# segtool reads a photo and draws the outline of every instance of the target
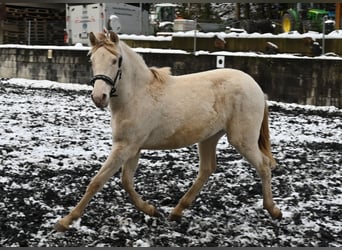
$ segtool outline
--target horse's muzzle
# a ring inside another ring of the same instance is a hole
[[[95,95],[91,94],[91,98],[96,106],[96,107],[100,108],[104,108],[108,106],[109,99],[109,95],[104,93],[102,95],[98,95],[94,96]]]

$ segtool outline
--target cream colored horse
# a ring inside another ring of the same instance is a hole
[[[262,180],[263,204],[272,217],[280,219],[282,215],[280,210],[275,205],[272,197],[271,184],[271,168],[275,167],[275,161],[270,150],[268,119],[268,111],[263,92],[255,81],[248,75],[238,70],[230,69],[223,69],[179,76],[171,76],[168,68],[148,68],[142,58],[123,42],[118,37],[115,33],[100,33],[96,36],[90,32],[91,50],[91,59],[94,76],[94,87],[92,93],[92,98],[96,106],[102,108],[109,106],[112,114],[111,121],[113,137],[113,145],[109,157],[90,183],[83,197],[74,209],[56,224],[56,230],[65,232],[73,222],[81,216],[90,200],[117,171],[122,168],[122,185],[129,195],[136,208],[151,216],[157,216],[158,212],[156,208],[142,199],[134,188],[133,177],[135,173],[141,149],[171,149],[188,146],[198,142],[200,163],[198,176],[191,187],[172,211],[169,218],[173,220],[179,220],[185,208],[189,207],[209,177],[216,170],[216,146],[218,141],[223,135],[227,134],[229,142],[254,166]]]

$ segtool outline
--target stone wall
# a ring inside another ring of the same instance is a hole
[[[262,55],[236,56],[231,54],[223,55],[225,60],[224,66],[239,69],[248,73],[254,77],[271,100],[317,105],[332,105],[342,108],[342,60],[338,58],[314,58],[304,57],[282,58]],[[74,50],[61,48],[52,50],[52,58],[48,58],[48,48],[31,49],[32,47],[27,48],[23,47],[13,48],[0,47],[0,77],[5,78],[11,78],[15,77],[41,80],[43,79],[61,82],[77,83],[86,84],[91,78],[92,74],[87,50]],[[217,56],[220,53],[211,54],[195,55],[187,53],[157,53],[146,52],[140,53],[144,58],[148,66],[164,67],[163,66],[171,67],[173,74],[178,75],[208,70],[216,68]]]
[[[1,77],[12,78],[10,77],[24,78],[42,80],[44,79],[53,81],[77,83],[84,83],[90,79],[91,74],[91,70],[86,50],[52,50],[52,58],[48,58],[48,49],[36,49],[14,48],[0,48],[0,73]]]

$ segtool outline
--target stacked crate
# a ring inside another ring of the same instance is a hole
[[[21,43],[18,41],[24,40],[24,36],[22,31],[21,31],[23,27],[22,28],[23,23],[21,19],[20,21],[19,15],[17,9],[13,8],[7,7],[3,4],[1,7],[1,13],[0,17],[1,21],[1,27],[2,43]]]
[[[43,45],[59,45],[63,44],[63,39],[65,23],[65,10],[63,9],[42,8],[2,5],[0,11],[0,15],[2,43],[6,44],[11,43],[20,44]]]

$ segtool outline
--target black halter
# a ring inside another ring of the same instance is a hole
[[[95,81],[98,80],[102,80],[104,81],[112,87],[110,94],[110,97],[118,96],[114,93],[116,92],[116,87],[117,81],[121,79],[122,72],[121,69],[122,62],[122,58],[120,55],[118,63],[118,70],[116,75],[114,79],[111,78],[107,76],[102,74],[96,75],[91,79],[89,83],[90,85],[94,85]]]

